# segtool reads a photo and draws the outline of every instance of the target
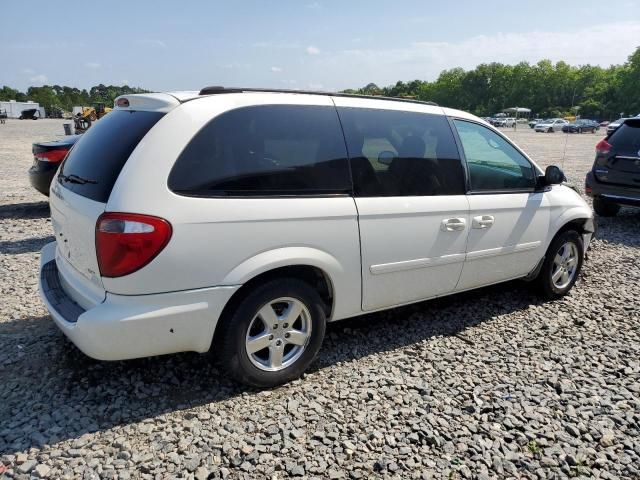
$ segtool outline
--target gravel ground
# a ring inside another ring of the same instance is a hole
[[[25,172],[31,162],[30,143],[62,133],[61,120],[11,121],[0,127],[0,293],[0,469],[7,478],[279,478],[298,477],[338,479],[343,478],[640,478],[640,212],[625,208],[617,218],[600,220],[600,230],[580,279],[573,291],[561,301],[543,302],[522,283],[514,282],[330,325],[319,359],[303,379],[270,391],[247,390],[228,381],[207,355],[183,354],[124,362],[103,363],[86,358],[56,330],[36,294],[39,249],[53,238],[45,199],[29,187]],[[536,134],[525,127],[507,133],[542,165],[562,163],[569,178],[580,186],[593,158],[593,147],[601,135]]]

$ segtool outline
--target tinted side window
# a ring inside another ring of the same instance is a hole
[[[344,193],[352,190],[345,144],[335,107],[290,105],[263,105],[241,108],[224,113],[211,121],[197,133],[176,161],[169,178],[169,187],[179,193],[198,195],[270,195]]]
[[[502,137],[483,125],[460,120],[454,120],[455,125],[462,143],[470,176],[471,190],[478,191],[485,191],[534,188],[535,184],[535,172],[532,164],[516,149]]]
[[[611,134],[608,140],[609,143],[614,146],[616,150],[619,154],[637,157],[640,156],[640,129],[640,119],[628,120]]]
[[[124,165],[139,142],[164,114],[156,112],[114,110],[99,121],[79,139],[62,165],[58,180],[66,188],[78,194],[99,202],[106,203],[113,187]]]
[[[420,196],[464,194],[464,173],[454,139],[446,117],[438,115],[410,112],[342,107],[338,109],[344,130],[351,163],[355,195],[360,196]]]

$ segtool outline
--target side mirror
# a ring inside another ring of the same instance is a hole
[[[555,185],[560,184],[567,179],[564,174],[560,168],[554,165],[551,165],[546,168],[544,177],[546,185]]]
[[[389,166],[394,159],[396,158],[396,154],[394,152],[390,151],[383,151],[379,153],[378,158],[378,162],[385,165]]]

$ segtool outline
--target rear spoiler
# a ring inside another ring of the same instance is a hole
[[[164,93],[152,93],[148,94],[134,94],[122,95],[116,98],[114,102],[114,109],[118,110],[141,111],[153,111],[166,113],[181,104],[180,100],[172,95]]]

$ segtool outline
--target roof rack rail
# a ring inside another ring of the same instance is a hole
[[[399,97],[391,97],[370,95],[352,94],[347,93],[303,90],[283,89],[259,88],[226,87],[220,86],[208,86],[200,90],[199,95],[210,95],[232,93],[257,92],[260,93],[292,93],[331,96],[339,97],[360,98],[403,102],[410,103],[414,103],[435,106],[439,105],[431,101],[424,101]]]

